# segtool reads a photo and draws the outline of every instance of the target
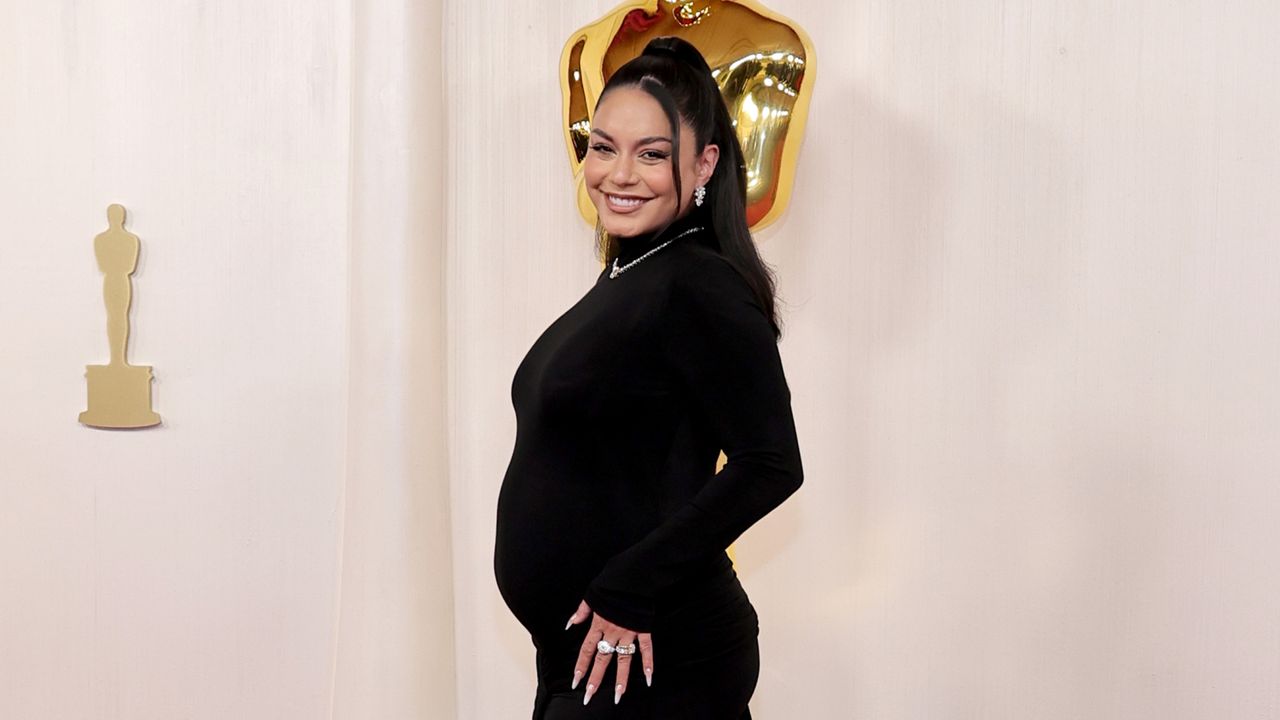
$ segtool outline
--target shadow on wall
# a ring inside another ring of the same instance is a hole
[[[748,592],[777,578],[794,577],[813,565],[804,546],[818,546],[818,557],[844,561],[823,570],[824,578],[806,597],[823,616],[848,614],[852,601],[855,537],[867,504],[866,481],[871,471],[869,449],[874,439],[869,391],[875,356],[920,335],[925,318],[918,309],[927,304],[928,259],[938,252],[939,205],[934,154],[926,132],[898,113],[848,84],[834,84],[827,79],[815,89],[805,144],[801,151],[791,208],[781,221],[756,235],[779,276],[779,304],[784,320],[783,350],[807,480],[799,493],[741,538],[736,564]],[[793,569],[769,568],[780,555],[788,555]],[[852,497],[847,507],[828,505]]]

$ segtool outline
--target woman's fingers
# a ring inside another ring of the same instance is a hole
[[[575,689],[585,674],[595,647],[594,643],[599,640],[599,634],[594,622],[592,627],[587,634],[576,665],[571,689]],[[584,599],[566,623],[565,630],[574,625],[582,622],[592,616],[592,611]]]
[[[592,612],[585,600],[583,600],[576,611],[571,615],[565,627],[566,631],[573,625],[584,621],[591,616]]]
[[[585,676],[590,665],[591,660],[597,652],[597,642],[602,638],[602,633],[594,624],[588,631],[581,647],[575,667],[571,689],[576,689],[581,680]]]
[[[638,634],[611,622],[592,612],[584,600],[569,620],[566,629],[591,617],[591,624],[580,647],[575,667],[571,688],[575,690],[583,679],[587,679],[583,703],[587,704],[600,687],[609,664],[619,645],[625,648],[635,648],[641,653],[647,684],[652,685],[652,643],[649,633]],[[633,656],[634,652],[619,654],[613,703],[618,704],[627,687]],[[599,646],[602,640],[608,645],[603,649]]]
[[[653,662],[653,656],[652,639],[650,633],[638,633],[638,641],[639,651],[646,681],[647,686],[652,686]]]
[[[618,704],[627,687],[633,654],[616,651],[617,656],[616,679],[614,703]],[[636,638],[636,633],[628,631],[620,637],[615,647],[625,649],[629,647],[634,651]]]
[[[594,660],[588,680],[583,702],[584,706],[589,702],[594,693],[599,689],[606,669],[613,655],[613,650],[601,650],[597,645],[593,654]],[[601,636],[611,647],[615,647],[621,634],[620,629],[615,626],[603,631]],[[599,616],[593,624],[593,631],[596,623],[601,623]]]

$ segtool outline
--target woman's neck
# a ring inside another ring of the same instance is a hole
[[[711,230],[710,218],[699,208],[695,206],[681,216],[670,222],[667,226],[632,236],[620,236],[616,238],[618,242],[618,259],[620,263],[628,262],[655,247],[693,228],[700,227],[707,231]]]

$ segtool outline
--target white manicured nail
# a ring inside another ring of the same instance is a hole
[[[644,670],[646,681],[647,686],[651,687],[652,683],[652,668],[647,666]]]
[[[617,684],[615,690],[615,697],[614,701],[615,705],[619,703],[623,692],[623,688],[622,684]]]
[[[575,690],[579,683],[582,675],[582,671],[575,671],[573,680],[570,688]]]
[[[595,687],[594,685],[589,683],[586,687],[586,691],[584,695],[584,700],[583,702],[584,706],[588,703],[592,696],[594,691]]]
[[[570,617],[566,624],[566,625],[564,629],[566,630],[570,628],[573,624],[574,621],[576,617],[576,614]]]

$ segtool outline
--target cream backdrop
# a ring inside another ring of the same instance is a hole
[[[0,206],[6,225],[0,260],[10,271],[0,290],[3,390],[0,436],[0,718],[13,719],[452,718],[454,676],[444,421],[443,172],[444,120],[439,56],[440,6],[411,2],[165,2],[154,0],[51,2],[0,3],[0,128]],[[85,401],[84,365],[105,360],[105,317],[93,246],[110,202],[124,203],[143,250],[134,282],[132,361],[156,368],[155,405],[165,425],[140,432],[89,430],[74,422]]]
[[[559,124],[557,57],[566,34],[612,7],[611,0],[524,3],[423,1],[0,2],[0,209],[5,220],[0,291],[0,718],[527,718],[533,650],[500,601],[491,577],[494,501],[515,433],[508,388],[517,362],[543,328],[586,290],[598,269],[574,206]],[[773,0],[769,6],[804,25],[818,49],[819,73],[792,208],[758,239],[779,274],[786,330],[782,344],[807,473],[802,491],[739,542],[739,568],[762,618],[763,671],[753,709],[759,718],[1271,718],[1280,715],[1280,490],[1278,336],[1280,127],[1274,3]],[[100,283],[91,248],[109,202],[125,203],[144,250],[135,282],[133,361],[155,365],[159,430],[104,433],[74,423],[84,403],[83,366],[106,358]]]

